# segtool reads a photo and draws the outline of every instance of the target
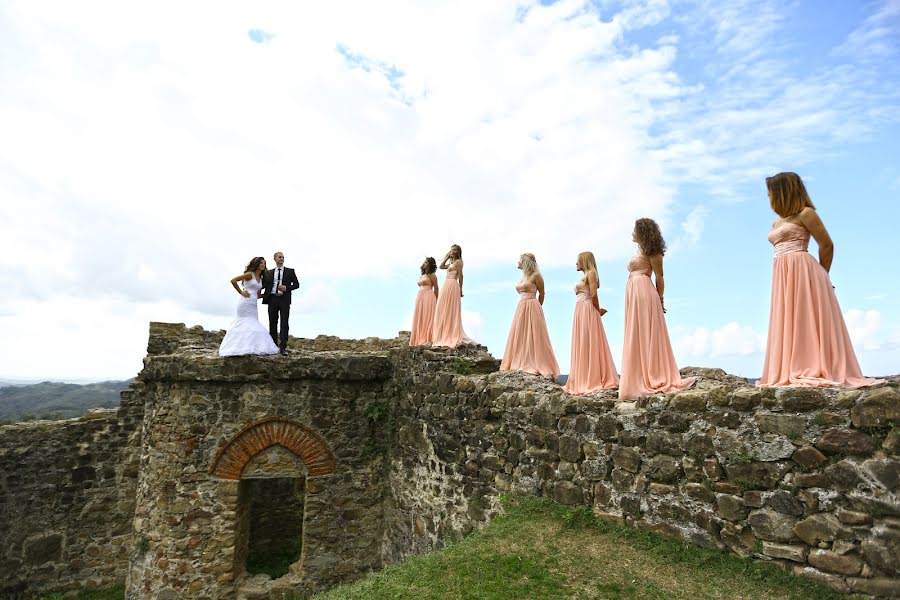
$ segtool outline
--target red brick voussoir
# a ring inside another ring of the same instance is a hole
[[[306,465],[308,477],[319,477],[333,473],[336,469],[335,459],[332,451],[318,433],[293,420],[281,417],[267,417],[249,424],[239,431],[219,449],[209,468],[209,474],[214,477],[227,480],[240,480],[243,469],[255,455],[274,445],[280,445],[296,455]]]

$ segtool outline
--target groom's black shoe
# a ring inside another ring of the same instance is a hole
[[[280,354],[285,356],[288,355],[288,351],[286,347],[286,344],[282,344],[280,347]]]

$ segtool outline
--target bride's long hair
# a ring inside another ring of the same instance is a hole
[[[265,264],[265,257],[257,256],[252,259],[245,268],[245,272],[249,272],[255,274],[261,263]]]

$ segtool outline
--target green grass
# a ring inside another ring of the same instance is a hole
[[[849,598],[820,585],[792,575],[774,566],[742,559],[730,554],[701,548],[642,531],[599,521],[587,508],[569,509],[545,500],[525,499],[507,503],[505,514],[496,518],[488,527],[438,552],[413,558],[358,581],[313,597],[317,600],[376,600],[380,599],[459,600],[555,599],[564,598],[691,600],[709,599],[748,600],[836,600]]]
[[[75,596],[75,600],[121,600],[125,597],[124,587],[118,587],[110,589],[87,591],[80,592]],[[61,593],[56,593],[44,596],[42,596],[37,600],[64,600],[65,596]]]

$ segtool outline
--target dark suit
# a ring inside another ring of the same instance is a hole
[[[276,280],[277,266],[274,270],[267,270],[263,278],[263,304],[268,304],[269,324],[270,334],[274,342],[283,350],[286,346],[288,337],[289,325],[288,325],[291,301],[291,292],[299,288],[299,282],[293,268],[282,267],[281,284],[288,288],[279,296],[271,292]],[[278,326],[280,316],[280,337]]]

